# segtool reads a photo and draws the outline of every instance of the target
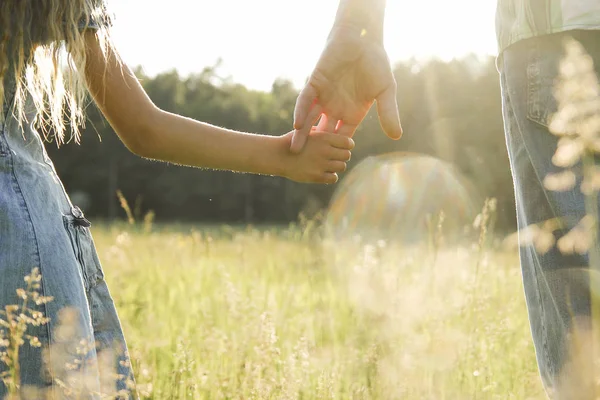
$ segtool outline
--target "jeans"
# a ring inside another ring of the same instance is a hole
[[[567,35],[580,42],[593,59],[596,74],[600,76],[600,31],[572,31],[565,33],[542,36],[518,42],[505,51],[499,61],[506,140],[515,189],[518,226],[520,233],[528,226],[559,217],[563,224],[553,233],[557,239],[561,237],[586,215],[584,196],[580,189],[580,179],[572,190],[552,191],[545,188],[543,182],[545,176],[562,170],[551,163],[559,139],[549,131],[549,118],[558,110],[553,91],[559,72],[559,63],[565,54],[563,40]],[[591,310],[590,284],[592,273],[589,268],[588,255],[567,255],[558,250],[556,245],[546,252],[539,252],[532,244],[521,244],[520,255],[523,283],[536,356],[541,376],[548,395],[556,399],[587,399],[582,365],[591,365],[590,351],[577,363],[573,362],[574,355],[569,344],[575,330],[590,324]]]

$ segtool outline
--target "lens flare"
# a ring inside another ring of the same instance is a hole
[[[391,153],[383,155],[369,157],[352,169],[339,185],[331,201],[326,220],[326,230],[335,240],[361,238],[366,241],[381,240],[399,241],[403,243],[416,243],[428,239],[438,224],[440,213],[443,213],[442,233],[447,236],[462,235],[467,227],[471,226],[482,202],[473,186],[452,165],[430,156],[411,153]]]

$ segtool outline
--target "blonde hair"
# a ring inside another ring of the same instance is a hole
[[[105,56],[111,43],[109,34],[110,20],[106,7],[102,0],[0,0],[0,110],[4,110],[4,105],[12,106],[13,114],[21,127],[25,119],[25,100],[30,96],[37,111],[36,124],[47,139],[50,130],[60,145],[65,139],[65,132],[70,126],[71,138],[78,141],[81,127],[85,124],[84,104],[87,94],[84,77],[80,72],[85,64],[86,52],[84,34],[86,30],[95,30]],[[9,77],[15,77],[13,85],[9,88],[4,86],[10,81]],[[8,93],[11,88],[14,92]]]

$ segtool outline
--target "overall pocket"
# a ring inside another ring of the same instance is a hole
[[[65,228],[70,239],[75,256],[79,264],[86,291],[91,289],[104,279],[104,275],[101,266],[89,228],[91,224],[84,216],[83,212],[77,207],[73,207],[70,215],[63,215],[63,220]]]

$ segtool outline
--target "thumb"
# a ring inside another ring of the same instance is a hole
[[[399,113],[396,94],[396,84],[392,84],[377,97],[377,109],[381,126],[387,136],[395,140],[399,139],[402,135],[402,130]]]

